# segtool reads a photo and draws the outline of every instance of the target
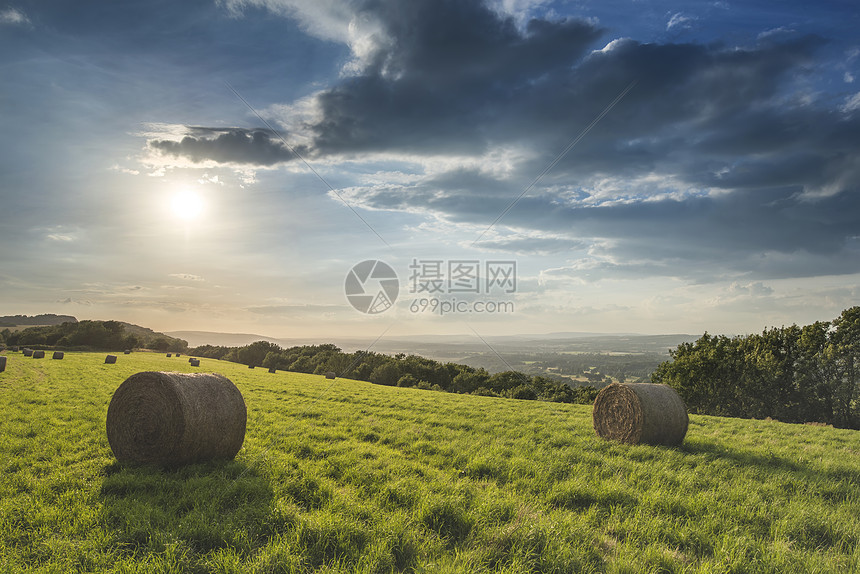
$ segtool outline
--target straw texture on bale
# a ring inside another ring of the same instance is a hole
[[[33,353],[33,350],[26,348],[24,349],[23,350],[23,355],[28,357],[32,357]]]
[[[0,372],[4,372],[6,368],[7,359],[6,356],[0,356]]]
[[[336,377],[336,373],[331,371],[325,373],[325,378],[328,379],[335,379]]]
[[[118,358],[114,355],[107,355],[105,359],[105,364],[115,364]]]
[[[36,350],[32,351],[32,358],[37,359],[46,357],[45,356],[45,351],[43,350]]]
[[[108,441],[115,456],[121,462],[148,463],[166,466],[174,466],[217,459],[233,459],[243,445],[248,412],[241,393],[230,380],[222,375],[213,373],[139,372],[126,379],[115,392],[108,407],[106,426]]]
[[[52,359],[57,359],[59,360],[64,358],[64,352],[59,351],[55,351],[52,356]]]
[[[200,363],[199,359],[193,358],[189,360],[190,365],[195,367],[200,365]]]
[[[683,441],[688,427],[688,416],[685,404],[676,391],[667,385],[646,383],[621,384],[613,383],[602,389],[594,401],[593,410],[593,424],[596,434],[602,438],[629,444],[678,445]]]

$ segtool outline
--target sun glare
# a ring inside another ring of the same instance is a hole
[[[204,202],[200,195],[190,190],[182,190],[174,195],[171,201],[171,210],[174,216],[187,221],[198,219],[202,214],[204,210]]]

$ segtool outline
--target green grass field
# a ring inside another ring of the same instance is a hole
[[[590,406],[520,401],[376,386],[363,382],[245,368],[241,365],[203,359],[199,368],[191,368],[186,359],[148,353],[120,354],[117,365],[103,365],[105,353],[68,353],[63,361],[30,359],[13,352],[0,381],[0,572],[215,572],[219,573],[386,572],[698,572],[860,573],[860,435],[857,431],[693,415],[685,443],[679,448],[617,445],[597,439],[592,429]],[[235,461],[191,466],[171,471],[118,465],[105,436],[106,409],[113,392],[128,375],[145,370],[220,372],[230,378],[243,393],[249,412],[245,444]]]

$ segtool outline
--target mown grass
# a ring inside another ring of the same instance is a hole
[[[63,361],[29,359],[12,352],[6,372],[0,377],[0,572],[202,572],[224,573],[363,572],[543,572],[860,572],[860,432],[768,422],[693,416],[687,438],[681,448],[617,445],[594,437],[589,407],[447,394],[291,373],[275,373],[207,359],[193,369],[185,359],[146,353],[119,356],[117,365],[103,365],[104,354],[68,353]],[[243,392],[249,413],[246,443],[236,460],[168,470],[118,465],[109,450],[104,427],[109,398],[125,377],[142,370],[216,371],[227,375]]]

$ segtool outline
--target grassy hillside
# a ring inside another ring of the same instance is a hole
[[[29,359],[11,352],[6,372],[0,374],[0,572],[357,572],[368,573],[405,572],[860,572],[860,432],[771,422],[694,416],[682,448],[612,445],[593,436],[588,406],[500,399],[377,386],[368,383],[257,369],[206,359],[195,369],[182,359],[147,352],[120,356],[117,365],[103,365],[104,353],[68,353],[63,361]],[[226,375],[241,389],[250,412],[245,446],[234,462],[191,466],[177,471],[122,467],[115,462],[105,437],[105,414],[112,393],[127,376],[142,370],[215,371]]]

